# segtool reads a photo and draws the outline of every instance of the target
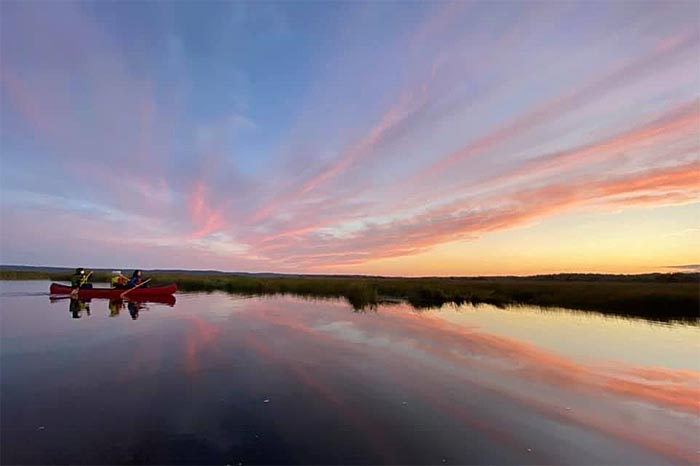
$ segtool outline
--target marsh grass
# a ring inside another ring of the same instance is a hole
[[[577,275],[522,278],[409,278],[330,276],[246,276],[230,274],[208,274],[178,273],[153,273],[153,285],[176,282],[180,291],[224,292],[252,295],[292,294],[306,297],[345,298],[356,310],[373,309],[385,297],[404,300],[417,308],[437,307],[447,303],[486,303],[501,307],[518,304],[565,308],[636,317],[662,321],[697,321],[700,317],[700,288],[697,275],[671,274],[659,274],[647,276],[611,276]],[[0,269],[0,279],[49,279],[57,281],[70,280],[70,272],[12,271]],[[110,273],[97,271],[93,275],[93,282],[108,281]]]
[[[355,309],[372,308],[380,302],[380,296],[404,299],[417,308],[437,307],[447,303],[464,304],[486,303],[501,307],[516,304],[524,304],[548,307],[559,307],[641,317],[657,320],[698,320],[698,308],[700,300],[700,289],[697,282],[578,281],[489,279],[449,278],[374,278],[344,277],[297,277],[197,276],[157,275],[157,283],[176,282],[182,291],[207,291],[220,290],[234,293],[255,294],[291,294],[309,296],[346,298]]]

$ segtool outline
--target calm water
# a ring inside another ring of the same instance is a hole
[[[49,301],[47,282],[1,282],[1,463],[110,463],[285,464],[293,463],[478,464],[657,464],[697,463],[700,459],[700,329],[562,311],[540,311],[534,308],[500,310],[484,305],[417,312],[405,305],[383,306],[375,312],[355,313],[345,301],[309,301],[292,297],[252,298],[222,294],[177,294],[177,302],[147,303],[122,308],[94,299],[87,309],[71,307],[70,300]]]

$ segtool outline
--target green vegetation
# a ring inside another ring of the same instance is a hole
[[[24,271],[4,270],[0,270],[0,280],[50,280],[50,272],[34,271]]]
[[[0,269],[0,280],[42,280],[65,281],[70,281],[73,271],[53,270],[14,270]],[[94,271],[90,278],[90,282],[109,282],[111,275],[109,272],[99,271]]]
[[[547,307],[558,307],[646,318],[653,320],[669,321],[673,320],[696,321],[700,318],[700,286],[698,274],[655,274],[634,276],[578,275],[562,275],[521,278],[517,277],[490,278],[404,278],[337,276],[270,276],[254,275],[152,272],[145,271],[145,276],[153,276],[153,284],[176,283],[181,291],[220,291],[252,295],[293,294],[307,297],[344,298],[357,310],[371,308],[387,298],[406,300],[417,308],[440,306],[446,303],[487,303],[502,307],[513,304],[526,304]],[[22,271],[0,270],[0,279],[49,279],[57,281],[69,280],[70,271]],[[93,282],[108,281],[109,272],[97,271],[93,276]]]
[[[344,279],[333,278],[329,279],[314,277],[261,277],[226,275],[206,276],[174,274],[160,274],[154,277],[154,283],[163,284],[175,282],[181,291],[204,291],[208,292],[220,290],[232,293],[255,295],[292,294],[307,297],[346,298],[355,309],[359,310],[376,306],[379,301],[377,289],[365,280],[352,278]]]

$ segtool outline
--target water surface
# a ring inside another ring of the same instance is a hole
[[[47,282],[0,282],[1,463],[126,464],[152,463],[243,464],[660,464],[697,463],[700,458],[700,329],[696,326],[668,325],[588,314],[523,307],[504,310],[484,305],[453,307],[418,312],[406,305],[380,306],[376,311],[356,312],[343,300],[310,301],[294,297],[247,297],[223,294],[178,294],[176,302],[116,304],[97,299],[78,309],[69,299],[49,301]]]

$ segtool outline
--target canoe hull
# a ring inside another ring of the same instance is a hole
[[[176,284],[169,284],[169,285],[150,287],[144,287],[135,289],[129,292],[126,296],[133,299],[172,295],[178,290]],[[80,289],[78,293],[78,298],[100,298],[115,299],[119,298],[121,294],[129,290],[125,289],[101,288],[92,288],[90,289]],[[70,286],[52,283],[50,289],[50,294],[70,294],[71,290]]]

